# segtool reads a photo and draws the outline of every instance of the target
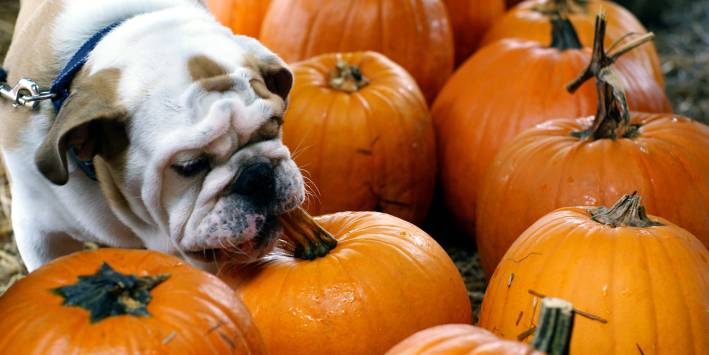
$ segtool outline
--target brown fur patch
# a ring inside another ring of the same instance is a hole
[[[52,27],[54,18],[61,12],[64,2],[59,0],[48,1],[36,0],[23,0],[13,36],[13,41],[6,56],[3,66],[9,73],[8,81],[12,86],[22,77],[32,78],[42,87],[49,87],[56,74],[59,70],[53,60],[54,56],[52,46],[52,31],[46,30]],[[20,142],[21,133],[30,121],[33,112],[23,107],[13,108],[10,102],[0,99],[0,144],[7,149],[14,149]],[[51,105],[44,103],[44,110],[51,109]]]
[[[202,55],[198,55],[189,59],[187,66],[193,81],[198,83],[208,92],[223,92],[231,90],[234,87],[235,83],[228,75],[228,71],[209,57]]]

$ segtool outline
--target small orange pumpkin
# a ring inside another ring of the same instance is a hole
[[[515,341],[501,339],[485,329],[465,324],[450,324],[433,327],[416,333],[389,350],[385,355],[532,355],[540,355],[545,354],[556,355],[567,354],[574,321],[574,310],[572,304],[560,299],[546,298],[542,300],[538,325],[535,330],[533,346]]]
[[[374,212],[341,213],[315,218],[316,223],[301,209],[280,218],[287,237],[296,241],[295,252],[291,246],[283,253],[274,254],[262,263],[246,269],[230,270],[225,267],[220,276],[235,288],[251,312],[271,354],[382,354],[407,336],[425,328],[445,323],[466,323],[472,320],[471,307],[463,281],[455,266],[446,253],[432,238],[415,226],[392,216]],[[313,260],[301,260],[294,258],[294,254],[309,259],[322,256]],[[333,235],[325,232],[317,224]]]
[[[43,266],[15,284],[0,299],[0,347],[5,354],[56,354],[101,353],[124,354],[141,353],[188,354],[265,354],[263,342],[246,309],[231,289],[216,277],[187,265],[176,257],[143,250],[101,249],[78,253],[57,259]]]
[[[413,78],[400,67],[382,55],[372,52],[322,55],[294,65],[295,85],[291,93],[288,110],[284,119],[284,141],[295,153],[295,160],[312,183],[314,196],[305,202],[309,213],[318,214],[355,210],[378,210],[417,223],[425,217],[432,198],[436,175],[436,157],[433,125],[424,99]]]
[[[595,0],[528,0],[521,3],[508,12],[492,26],[481,41],[482,45],[488,45],[500,40],[512,38],[532,40],[545,44],[550,42],[551,27],[547,18],[549,14],[560,12],[569,18],[578,32],[581,43],[587,47],[592,47],[594,42],[594,26],[596,12],[602,9],[607,15],[607,35],[604,45],[609,46],[630,33],[644,33],[648,32],[633,14],[621,6],[611,1]],[[664,87],[664,78],[661,67],[661,63],[654,44],[650,43],[619,59],[620,66],[625,61],[630,61],[643,68],[645,72],[653,76],[660,85]]]
[[[514,339],[535,325],[539,297],[550,296],[566,299],[587,316],[576,318],[570,349],[570,354],[702,354],[709,348],[709,252],[693,235],[665,219],[646,215],[639,196],[635,194],[622,197],[611,209],[582,207],[562,208],[543,217],[526,230],[507,252],[490,280],[482,305],[479,325],[506,339]]]
[[[415,78],[430,103],[452,72],[454,63],[454,45],[452,32],[445,7],[441,0],[381,0],[359,1],[282,0],[274,0],[264,21],[260,38],[262,42],[289,63],[304,60],[320,54],[368,50],[380,52],[403,67]]]
[[[504,147],[491,165],[482,185],[477,210],[476,238],[483,268],[490,274],[508,248],[526,228],[547,213],[563,206],[608,204],[613,202],[625,191],[639,190],[645,197],[649,212],[662,216],[693,232],[705,245],[709,246],[709,199],[709,160],[705,157],[709,149],[709,127],[698,122],[671,114],[654,114],[629,112],[624,96],[611,71],[599,63],[607,63],[600,47],[591,67],[598,68],[599,111],[592,117],[561,119],[547,122],[523,133]],[[593,76],[589,71],[583,79]]]
[[[470,237],[474,234],[475,205],[479,194],[479,186],[490,164],[502,145],[526,129],[553,118],[592,115],[596,110],[598,99],[592,84],[586,83],[573,96],[565,90],[565,85],[587,66],[592,56],[591,49],[581,47],[572,25],[568,20],[552,19],[555,34],[549,49],[535,41],[513,40],[499,41],[480,50],[453,75],[437,98],[432,110],[437,136],[441,181],[448,208]],[[646,74],[639,64],[627,61],[616,64],[616,72],[626,89],[632,110],[652,112],[671,112],[671,107],[662,86]]]
[[[231,28],[233,33],[258,38],[260,34],[262,22],[265,17],[270,5],[271,0],[206,0],[206,4],[210,10],[220,22],[226,26]]]
[[[478,47],[480,41],[487,30],[494,22],[504,14],[505,10],[504,0],[443,0],[447,8],[454,34],[455,48],[456,66],[461,64],[468,58],[469,58]]]

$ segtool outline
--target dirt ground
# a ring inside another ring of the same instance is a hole
[[[667,90],[676,113],[709,123],[709,1],[694,1],[672,0],[658,17],[657,12],[649,14],[648,23],[653,23],[649,28],[657,34],[656,43],[663,62],[663,67],[667,80]],[[0,213],[0,294],[24,273],[24,269],[18,257],[7,218],[9,214],[9,198],[3,172],[0,168]],[[460,238],[439,238],[463,275],[472,302],[477,312],[485,288],[485,281],[481,272],[473,243]],[[0,0],[0,59],[3,58],[9,42],[18,6],[17,0]],[[458,234],[448,229],[445,233],[432,233],[436,236]],[[428,224],[448,224],[435,219]],[[637,1],[625,0],[631,5]]]

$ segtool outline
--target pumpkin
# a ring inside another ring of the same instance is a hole
[[[436,100],[432,112],[436,128],[442,186],[448,208],[467,234],[472,236],[474,230],[475,208],[481,182],[488,167],[503,144],[526,129],[553,118],[593,115],[597,106],[597,96],[592,84],[586,84],[573,95],[567,93],[564,86],[586,67],[592,56],[592,49],[582,48],[570,22],[563,19],[553,19],[554,35],[551,46],[546,47],[534,41],[516,40],[499,41],[480,50],[453,75]],[[626,89],[631,107],[635,110],[653,112],[670,112],[671,108],[662,86],[650,77],[646,76],[639,65],[627,61],[616,63],[616,71]]]
[[[314,214],[319,214],[353,210],[377,210],[419,223],[424,217],[431,202],[436,176],[436,158],[433,125],[424,99],[414,80],[400,67],[382,55],[372,52],[353,53],[323,55],[294,65],[295,85],[291,93],[288,110],[284,120],[284,143],[295,151],[295,160],[312,183],[312,189],[316,195],[307,200],[307,210]]]
[[[621,6],[611,1],[587,0],[528,0],[523,2],[509,11],[491,27],[482,40],[482,45],[487,45],[503,39],[513,38],[533,40],[542,43],[549,43],[551,30],[547,17],[549,13],[561,12],[567,15],[576,28],[581,42],[585,47],[592,47],[594,42],[594,26],[596,12],[602,8],[607,15],[607,36],[604,43],[608,46],[620,40],[629,33],[643,33],[648,32],[633,14]],[[654,44],[650,43],[632,52],[625,57],[620,59],[620,63],[627,61],[632,61],[651,74],[660,85],[664,87],[664,78],[659,57]]]
[[[535,331],[533,347],[520,342],[501,339],[485,329],[466,324],[450,324],[433,327],[416,333],[389,350],[385,355],[480,355],[484,354],[493,355],[517,355],[568,354],[568,346],[571,337],[574,320],[574,310],[572,304],[560,299],[546,298],[541,301],[539,324]]]
[[[258,38],[260,33],[262,22],[268,10],[271,0],[206,0],[206,4],[210,10],[221,23],[230,28],[236,34],[244,35],[256,38]]]
[[[265,354],[263,342],[246,309],[231,289],[216,277],[187,265],[179,259],[155,252],[140,250],[99,249],[65,256],[46,264],[12,286],[0,299],[0,346],[6,354],[62,354],[95,353],[132,354],[142,353],[181,354]]]
[[[577,315],[586,314],[576,318],[570,354],[704,354],[709,347],[709,252],[692,234],[663,218],[646,215],[638,194],[623,196],[612,208],[569,207],[560,209],[543,217],[526,230],[507,252],[490,280],[482,305],[479,325],[506,339],[513,339],[533,326],[539,297],[550,296],[566,299],[576,307]]]
[[[454,60],[454,46],[453,37],[445,7],[441,0],[386,0],[352,1],[290,0],[273,0],[272,5],[264,21],[260,38],[264,44],[288,62],[295,62],[326,53],[373,50],[383,54],[405,68],[416,80],[430,103],[453,70]]]
[[[600,97],[599,110],[596,116],[555,120],[526,131],[504,147],[492,164],[482,185],[477,211],[476,237],[483,268],[490,274],[507,249],[522,232],[535,221],[551,211],[564,206],[608,204],[616,200],[625,191],[639,190],[646,198],[646,203],[650,212],[664,217],[694,233],[705,245],[709,245],[709,195],[709,160],[705,157],[709,148],[709,127],[689,119],[671,114],[629,113],[623,93],[608,67],[597,73]],[[606,60],[599,54],[592,67],[601,67]]]
[[[454,34],[456,65],[462,64],[478,48],[478,44],[489,27],[499,18],[505,13],[505,5],[503,0],[443,0],[447,8]]]
[[[220,276],[235,288],[251,312],[271,354],[382,354],[410,334],[432,326],[449,323],[466,323],[472,320],[471,307],[463,281],[455,266],[446,253],[434,240],[414,225],[386,214],[371,212],[346,212],[318,217],[314,220],[300,209],[280,218],[287,237],[294,241],[295,245],[271,256],[258,265],[245,269],[224,268]],[[296,259],[294,255],[304,258],[313,260]]]

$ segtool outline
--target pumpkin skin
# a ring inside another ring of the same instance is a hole
[[[386,355],[488,355],[542,355],[543,353],[535,350],[528,345],[519,342],[501,339],[485,329],[465,324],[448,324],[434,327],[418,332],[403,341],[387,352]]]
[[[545,295],[563,298],[573,303],[576,308],[605,319],[607,323],[577,316],[571,341],[570,354],[704,354],[709,347],[709,270],[707,249],[687,231],[662,218],[649,216],[664,225],[643,228],[621,226],[614,228],[598,223],[590,218],[587,207],[561,208],[543,217],[523,233],[506,254],[490,280],[482,306],[479,326],[494,330],[496,335],[512,340],[533,325],[538,301],[528,290]]]
[[[250,270],[223,271],[220,276],[236,289],[251,312],[271,354],[290,354],[296,351],[303,354],[381,354],[412,333],[432,326],[449,323],[468,323],[472,318],[470,303],[462,279],[450,258],[436,242],[417,227],[395,217],[373,212],[345,212],[316,218],[317,222],[340,242],[327,256],[310,261],[298,260],[289,255],[274,255],[263,264]]]
[[[0,299],[0,309],[3,319],[0,323],[0,345],[5,353],[26,354],[72,354],[79,353],[150,354],[217,354],[236,353],[265,354],[263,343],[251,320],[248,312],[232,290],[215,276],[194,268],[174,257],[145,250],[100,249],[95,251],[76,253],[50,262],[13,285]],[[87,310],[79,307],[63,306],[63,298],[51,291],[56,288],[75,284],[79,275],[94,275],[104,261],[121,273],[141,276],[169,274],[168,278],[150,291],[152,299],[147,306],[148,316],[112,316],[92,323]]]
[[[313,215],[352,210],[378,210],[417,223],[425,217],[432,199],[436,176],[435,134],[432,121],[424,99],[414,80],[400,67],[382,55],[372,52],[359,52],[342,54],[327,54],[293,65],[295,83],[284,120],[284,141],[295,153],[295,160],[312,183],[315,196],[306,201],[307,210]],[[331,74],[339,59],[357,67],[370,83],[355,92],[347,92],[336,89],[330,85]]]
[[[567,14],[574,25],[581,41],[587,47],[592,47],[594,40],[594,26],[596,14],[601,7],[606,11],[608,24],[605,42],[607,48],[628,33],[646,33],[647,31],[634,15],[621,6],[609,1],[589,0],[586,6],[577,5],[582,1],[576,0],[561,0],[575,4],[582,11]],[[481,41],[482,46],[488,45],[500,40],[512,38],[532,40],[545,44],[550,42],[551,27],[547,16],[533,9],[542,4],[559,0],[528,0],[521,3],[509,11],[492,26]],[[653,42],[636,49],[619,59],[619,63],[630,61],[638,64],[662,86],[664,86],[664,78],[659,57]]]
[[[535,221],[551,211],[564,206],[611,204],[624,192],[638,190],[642,194],[649,213],[662,216],[690,231],[706,245],[709,245],[709,211],[705,206],[709,205],[709,160],[705,158],[709,147],[709,127],[689,119],[668,114],[631,113],[631,123],[642,125],[636,138],[590,140],[573,137],[570,133],[591,127],[593,117],[555,120],[526,131],[504,147],[492,164],[483,184],[478,206],[476,237],[483,268],[490,274],[507,249],[522,232]]]
[[[383,54],[405,68],[415,78],[430,103],[452,72],[454,63],[454,45],[452,32],[444,4],[439,0],[375,0],[355,2],[348,1],[288,0],[273,0],[272,5],[264,21],[260,40],[287,62],[295,62],[326,53],[372,50]]]
[[[563,117],[581,117],[594,114],[597,107],[597,95],[593,83],[586,83],[573,95],[565,91],[565,86],[587,67],[591,57],[591,48],[562,50],[547,48],[537,42],[517,40],[503,40],[490,45],[480,50],[453,75],[437,98],[432,110],[437,136],[441,180],[447,206],[466,233],[472,237],[474,231],[475,207],[480,184],[488,167],[503,144],[507,142],[526,129],[551,119]],[[671,107],[662,87],[653,79],[648,77],[642,67],[626,60],[615,63],[615,71],[625,87],[631,109],[652,112],[671,112]]]
[[[271,0],[205,0],[209,9],[215,16],[219,22],[228,27],[236,34],[244,35],[256,38],[258,38],[260,33],[262,22],[269,8]]]
[[[447,8],[454,34],[455,48],[456,66],[462,64],[466,59],[470,57],[477,48],[483,36],[490,26],[505,13],[505,5],[503,0],[443,0]]]

